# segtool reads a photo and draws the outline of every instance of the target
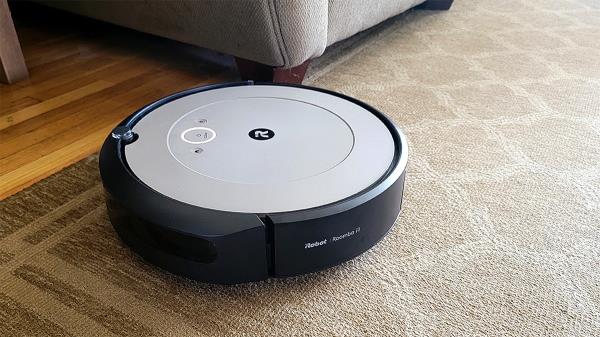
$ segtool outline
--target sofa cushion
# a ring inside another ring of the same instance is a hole
[[[320,56],[326,47],[327,25],[327,0],[185,0],[163,1],[108,1],[86,0],[69,1],[37,0],[46,5],[130,28],[230,54],[247,59],[278,67],[290,67],[298,65],[311,58]]]
[[[399,14],[411,8],[424,2],[426,0],[329,0],[328,15],[327,46],[347,38],[359,32],[369,28],[391,17]]]

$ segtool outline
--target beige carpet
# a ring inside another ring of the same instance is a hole
[[[411,12],[334,48],[315,63],[307,82],[353,95],[372,104],[391,116],[406,132],[411,146],[404,209],[393,230],[377,247],[348,263],[314,275],[231,287],[204,285],[173,276],[144,263],[119,242],[108,222],[102,200],[95,158],[90,158],[0,203],[0,336],[364,336],[600,336],[600,1],[499,0],[458,1],[450,12]]]

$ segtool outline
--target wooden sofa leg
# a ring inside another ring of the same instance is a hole
[[[415,8],[419,9],[430,10],[449,10],[454,0],[426,0],[425,2]]]
[[[301,84],[306,73],[310,60],[308,60],[298,66],[286,69],[266,65],[256,62],[236,57],[235,60],[242,80],[250,80],[266,82],[297,84]]]
[[[13,23],[9,8],[6,0],[0,0],[0,82],[11,84],[20,80],[28,78],[28,71],[23,56],[17,35]]]

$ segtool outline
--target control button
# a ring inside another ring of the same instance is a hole
[[[185,130],[181,134],[181,139],[186,142],[192,144],[201,144],[209,142],[213,140],[216,136],[216,132],[210,128],[202,127],[196,127]]]

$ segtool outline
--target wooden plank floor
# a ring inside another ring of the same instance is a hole
[[[30,74],[30,79],[11,85],[0,84],[0,200],[99,150],[104,139],[115,125],[135,110],[165,95],[191,87],[211,83],[234,80],[238,77],[229,58],[202,49],[103,23],[51,10],[50,15],[44,15],[45,8],[36,6],[36,11],[13,11],[16,27]]]

